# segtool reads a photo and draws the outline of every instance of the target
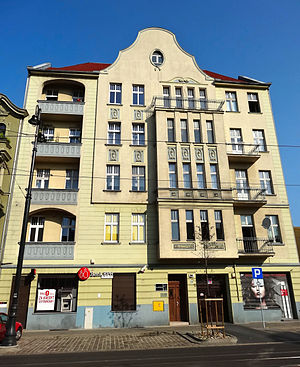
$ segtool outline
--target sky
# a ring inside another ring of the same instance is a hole
[[[298,104],[300,104],[300,21],[300,0],[253,0],[249,2],[238,0],[216,0],[212,1],[194,0],[185,1],[173,0],[165,0],[158,2],[142,0],[105,1],[95,0],[54,0],[47,2],[32,0],[12,0],[1,2],[1,31],[2,39],[0,55],[0,92],[5,94],[18,106],[22,108],[27,74],[26,67],[50,61],[54,67],[64,66],[87,62],[112,63],[117,57],[119,50],[126,48],[133,43],[139,30],[149,27],[163,27],[175,33],[177,40],[183,49],[193,55],[201,68],[233,77],[244,75],[263,81],[272,83],[270,91],[277,134],[293,222],[295,226],[300,226],[300,163],[294,165],[300,155],[300,124]]]

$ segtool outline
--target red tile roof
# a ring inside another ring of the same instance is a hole
[[[92,63],[88,62],[88,63],[77,64],[75,65],[56,68],[58,67],[51,67],[46,70],[54,70],[79,71],[88,72],[99,71],[104,69],[111,65],[112,64],[104,63]],[[203,70],[206,74],[216,79],[221,79],[219,80],[238,82],[243,83],[247,83],[247,82],[237,79],[233,78],[220,74],[212,72],[207,70]]]

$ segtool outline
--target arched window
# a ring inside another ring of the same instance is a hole
[[[6,125],[4,123],[0,123],[0,138],[4,138],[6,133]]]

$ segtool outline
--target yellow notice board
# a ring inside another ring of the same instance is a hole
[[[164,301],[153,301],[153,311],[164,311]]]

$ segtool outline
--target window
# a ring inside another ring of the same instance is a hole
[[[176,107],[179,108],[183,108],[182,90],[182,89],[178,87],[175,88],[176,103]]]
[[[122,92],[121,84],[110,83],[110,103],[115,104],[121,104],[121,96]]]
[[[263,130],[253,130],[253,133],[254,143],[256,147],[256,150],[260,152],[264,152],[267,150],[266,143],[265,139],[264,132]]]
[[[118,122],[109,122],[108,125],[108,141],[107,139],[108,144],[115,145],[120,145],[121,141],[121,124]]]
[[[145,191],[145,167],[141,166],[133,166],[132,169],[132,191]]]
[[[171,222],[172,236],[172,240],[176,241],[180,239],[179,230],[179,214],[178,210],[171,210]]]
[[[195,238],[194,230],[194,226],[193,211],[191,210],[186,210],[186,230],[187,240],[194,240]]]
[[[206,110],[207,108],[206,90],[207,89],[201,89],[199,90],[200,102],[200,109],[202,109]]]
[[[77,308],[78,280],[77,274],[58,274],[52,275],[44,274],[38,276],[37,289],[36,312],[76,312]],[[39,298],[40,294],[46,292],[43,290],[49,290],[53,294],[54,298],[54,302],[49,304],[39,303]]]
[[[83,102],[84,100],[84,90],[77,90],[73,91],[73,102]]]
[[[157,50],[155,51],[154,51],[151,57],[151,59],[152,63],[156,66],[158,66],[162,65],[162,64],[164,60],[162,52],[161,52]]]
[[[187,121],[186,119],[182,119],[180,120],[181,124],[181,141],[184,142],[188,142],[188,136]]]
[[[169,187],[172,188],[177,188],[177,176],[176,163],[169,163]]]
[[[237,199],[242,200],[248,200],[250,197],[249,182],[248,184],[247,170],[235,170],[236,181],[237,193]]]
[[[117,243],[119,240],[119,214],[115,213],[106,213],[105,216],[105,242],[113,242]]]
[[[132,144],[135,145],[145,145],[145,129],[144,124],[138,124],[134,123],[133,125],[132,123]]]
[[[46,141],[49,142],[54,140],[54,128],[52,127],[44,127],[43,130],[43,135]]]
[[[169,108],[170,108],[170,104],[171,100],[170,99],[170,88],[168,87],[163,87],[163,93],[164,107]]]
[[[217,164],[210,164],[211,182],[211,188],[214,189],[219,189],[219,182],[218,171]]]
[[[133,85],[133,105],[144,105],[144,85]]]
[[[225,92],[226,100],[226,110],[229,112],[237,112],[238,110],[237,101],[236,92]]]
[[[242,154],[243,152],[243,143],[242,138],[241,129],[230,129],[230,135],[232,146],[232,153],[238,154]]]
[[[207,133],[207,142],[210,143],[214,143],[215,140],[214,137],[213,122],[211,121],[206,121]]]
[[[46,92],[46,100],[53,101],[57,101],[58,99],[58,90],[54,89],[47,89]]]
[[[166,283],[164,284],[156,284],[155,287],[155,291],[159,291],[163,292],[168,290],[167,284]]]
[[[120,190],[120,166],[116,165],[107,165],[107,169],[106,188],[108,190]]]
[[[247,93],[248,98],[249,112],[260,113],[260,107],[258,98],[258,94],[256,93]]]
[[[81,141],[81,130],[79,129],[75,129],[71,128],[69,131],[69,142],[72,143],[80,143]]]
[[[200,124],[200,120],[193,120],[194,128],[194,137],[195,143],[200,143],[201,141],[201,137]]]
[[[198,163],[196,164],[197,174],[197,185],[199,189],[204,189],[206,185],[205,184],[205,179],[204,164],[200,163]]]
[[[49,185],[49,183],[50,169],[38,169],[37,172],[36,184],[36,188],[44,189],[48,189]]]
[[[274,194],[272,182],[271,176],[271,172],[269,171],[259,171],[260,182],[261,188],[262,189],[266,192],[264,193],[269,195],[271,194]]]
[[[65,188],[68,189],[78,189],[78,174],[79,174],[78,170],[66,170],[66,177]]]
[[[183,163],[183,178],[184,188],[190,188],[192,187],[191,182],[191,168],[189,163]]]
[[[75,219],[73,218],[65,217],[62,219],[61,230],[61,241],[74,241],[75,237]]]
[[[4,123],[0,123],[0,138],[5,138],[6,132],[6,125]]]
[[[32,242],[43,241],[44,226],[45,218],[43,217],[32,217],[31,219],[29,235],[29,241]]]
[[[194,89],[192,88],[188,88],[188,105],[189,109],[193,109],[195,108]]]
[[[132,311],[136,310],[136,273],[114,273],[112,281],[112,311]]]
[[[282,241],[279,224],[278,217],[277,215],[267,215],[266,218],[269,218],[271,223],[270,222],[270,226],[268,230],[268,238],[273,242],[282,243]]]
[[[167,130],[168,138],[168,142],[175,142],[175,137],[174,120],[172,119],[167,119]]]
[[[207,210],[200,210],[200,215],[201,233],[201,240],[204,241],[209,241],[210,239],[209,227],[208,218],[208,214]]]
[[[214,211],[215,217],[216,235],[216,239],[219,240],[223,240],[225,239],[224,234],[223,222],[222,217],[222,212],[220,210],[216,210]]]
[[[134,242],[144,243],[145,241],[145,215],[143,214],[132,214],[132,232],[131,241]]]

